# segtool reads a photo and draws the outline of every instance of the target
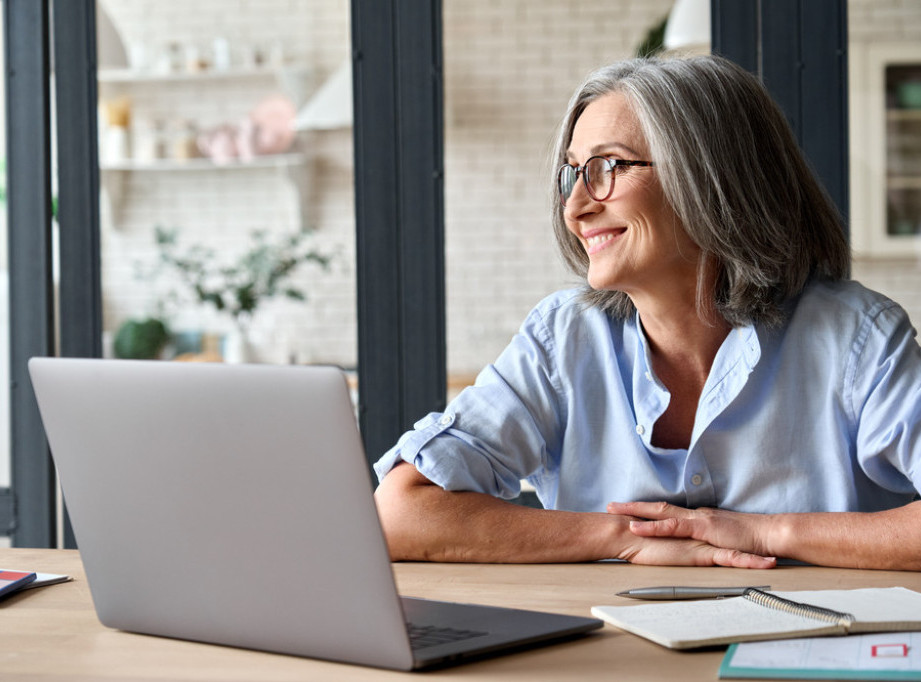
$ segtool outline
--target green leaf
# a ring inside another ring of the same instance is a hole
[[[165,324],[159,319],[150,318],[143,320],[128,320],[118,329],[113,344],[113,349],[116,357],[127,359],[157,359],[170,338],[170,333]]]

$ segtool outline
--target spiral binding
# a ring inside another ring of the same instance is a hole
[[[857,618],[850,614],[795,601],[762,591],[756,588],[748,588],[742,596],[760,605],[800,616],[837,624],[849,629]]]

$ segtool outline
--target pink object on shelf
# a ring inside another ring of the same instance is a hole
[[[253,125],[253,145],[255,153],[260,155],[271,154],[280,154],[289,150],[294,140],[295,133],[293,129],[293,123],[296,113],[294,105],[288,98],[281,95],[274,95],[265,99],[256,106],[250,114],[250,119]]]

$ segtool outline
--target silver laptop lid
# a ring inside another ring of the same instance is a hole
[[[386,548],[370,491],[371,481],[343,374],[335,368],[195,364],[136,361],[35,358],[28,365],[99,618],[104,625],[125,630],[408,670],[413,662]]]

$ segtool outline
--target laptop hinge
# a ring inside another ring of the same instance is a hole
[[[16,513],[15,496],[13,492],[10,488],[0,488],[0,537],[11,536],[15,528]]]

